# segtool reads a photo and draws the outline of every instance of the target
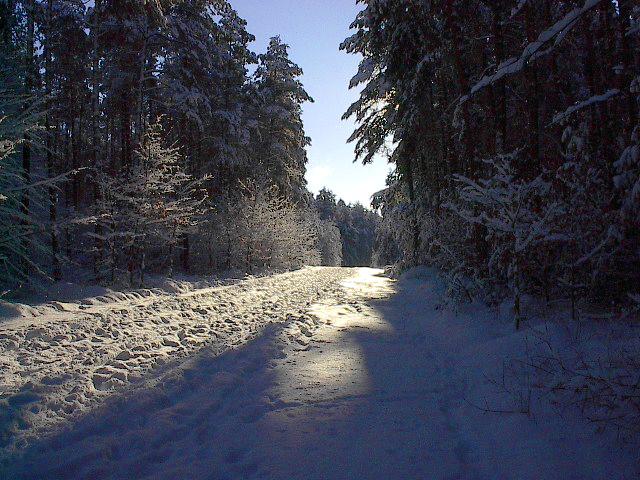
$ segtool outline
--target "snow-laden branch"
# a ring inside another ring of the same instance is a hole
[[[366,82],[370,80],[374,72],[375,67],[375,63],[371,58],[366,58],[362,60],[359,66],[357,74],[350,80],[349,88],[355,88],[360,84]]]
[[[603,94],[599,95],[595,95],[581,102],[579,102],[568,108],[565,111],[555,115],[552,121],[552,125],[560,123],[570,116],[576,112],[594,104],[601,103],[607,101],[621,92],[617,89],[611,89]]]
[[[87,169],[84,167],[70,171],[60,174],[54,177],[48,178],[35,182],[31,183],[28,185],[21,185],[4,189],[3,190],[4,193],[8,193],[19,192],[26,190],[30,190],[42,187],[53,187],[64,181],[68,180],[69,177],[76,174],[81,171]]]
[[[519,14],[526,4],[527,4],[528,0],[519,0],[517,5],[512,9],[510,17],[512,18]]]
[[[574,9],[548,29],[542,32],[535,41],[528,44],[519,57],[513,57],[501,63],[493,74],[483,76],[471,89],[470,93],[460,98],[460,103],[463,103],[476,93],[488,86],[493,84],[506,76],[508,76],[519,72],[531,62],[547,54],[561,42],[569,31],[575,26],[580,18],[600,4],[603,0],[585,0],[584,6]]]

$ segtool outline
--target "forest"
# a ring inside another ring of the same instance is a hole
[[[626,480],[640,478],[640,4],[636,0],[0,0],[0,480],[404,480]]]
[[[370,265],[378,216],[358,205],[349,206],[327,196],[316,199],[306,186],[307,147],[312,140],[306,136],[301,117],[302,104],[313,101],[299,80],[303,70],[289,59],[288,46],[278,37],[272,38],[265,53],[257,54],[249,49],[254,37],[246,30],[246,23],[226,1],[185,2],[97,1],[91,5],[71,0],[13,0],[0,2],[0,141],[0,288],[6,294],[66,278],[109,284],[144,285],[145,274],[244,272],[291,269],[311,265],[361,265]]]
[[[399,247],[402,267],[425,264],[437,267],[447,279],[451,296],[465,300],[480,298],[492,303],[513,297],[516,317],[520,316],[520,298],[525,294],[550,299],[570,299],[573,305],[581,299],[621,311],[638,300],[640,280],[640,6],[633,0],[517,1],[502,0],[482,1],[369,0],[352,25],[356,31],[340,48],[363,58],[350,86],[361,88],[360,97],[344,115],[359,121],[352,137],[358,158],[366,164],[378,153],[386,153],[396,169],[374,201],[385,217],[379,229],[379,249]]]

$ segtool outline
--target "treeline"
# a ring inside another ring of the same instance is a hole
[[[346,114],[360,123],[352,136],[358,157],[366,164],[378,153],[393,145],[390,161],[396,166],[387,188],[374,199],[384,216],[379,245],[400,245],[403,265],[430,264],[439,267],[449,279],[452,293],[465,298],[480,297],[494,301],[512,296],[517,319],[520,315],[520,298],[523,293],[574,300],[585,298],[608,305],[624,303],[640,284],[640,131],[639,120],[640,78],[640,6],[633,0],[518,1],[514,0],[363,0],[365,7],[353,23],[356,33],[345,41],[341,48],[364,57],[350,86],[364,86],[359,99]]]
[[[345,203],[342,199],[337,199],[334,193],[325,188],[321,190],[315,198],[315,207],[321,220],[329,222],[336,226],[342,242],[341,254],[342,264],[346,266],[366,266],[377,265],[377,260],[374,256],[377,229],[382,218],[375,212],[368,210],[358,203],[350,205]]]
[[[38,276],[57,279],[86,270],[98,281],[113,282],[126,277],[134,285],[142,284],[146,272],[207,272],[223,269],[250,271],[262,268],[288,269],[307,264],[340,264],[333,252],[341,246],[333,225],[319,218],[305,183],[307,137],[301,119],[301,104],[312,100],[300,82],[301,69],[289,59],[287,45],[273,37],[266,52],[256,56],[248,46],[254,38],[246,29],[246,24],[226,0],[189,1],[97,0],[91,4],[69,0],[12,0],[0,2],[0,140],[0,285],[7,292]]]

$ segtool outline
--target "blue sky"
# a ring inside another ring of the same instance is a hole
[[[309,150],[309,161],[307,177],[310,189],[315,193],[325,185],[346,202],[360,202],[368,207],[371,195],[385,186],[385,179],[389,169],[386,160],[380,159],[371,165],[354,164],[353,144],[345,143],[354,128],[353,121],[342,121],[341,116],[357,97],[357,91],[348,89],[349,80],[355,74],[359,61],[358,57],[338,50],[339,45],[349,34],[349,27],[360,7],[355,5],[355,0],[231,0],[232,5],[247,22],[249,32],[257,37],[251,48],[259,53],[264,51],[270,37],[278,34],[290,47],[290,56],[304,71],[303,83],[316,103],[304,105],[303,116],[307,135],[311,137],[313,143]]]

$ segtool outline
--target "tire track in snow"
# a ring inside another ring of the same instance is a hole
[[[147,385],[150,373],[159,372],[174,360],[186,357],[205,347],[219,355],[252,339],[268,325],[285,321],[303,313],[308,306],[337,289],[339,281],[354,274],[352,269],[310,267],[299,271],[268,277],[252,278],[230,286],[209,288],[176,294],[150,295],[130,305],[125,301],[48,314],[34,322],[27,320],[0,326],[0,448],[7,452],[24,447],[29,439],[52,430],[58,425],[81,415],[116,393]]]
[[[313,302],[307,302],[304,307],[285,314],[286,321],[270,324],[255,340],[221,355],[212,345],[198,354],[169,367],[133,395],[121,398],[115,397],[83,418],[69,431],[63,431],[28,450],[24,459],[18,461],[10,473],[24,479],[135,478],[251,478],[263,472],[238,430],[254,428],[265,415],[284,409],[289,406],[270,390],[277,367],[292,361],[296,354],[307,351],[314,335],[324,324],[310,307]],[[332,272],[333,280],[318,298],[331,298],[325,304],[332,304],[344,295],[339,281],[355,274],[353,270],[343,269],[339,275]],[[221,445],[220,439],[226,440],[227,444]]]

